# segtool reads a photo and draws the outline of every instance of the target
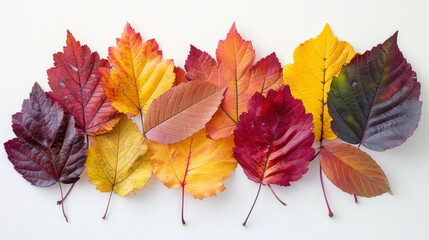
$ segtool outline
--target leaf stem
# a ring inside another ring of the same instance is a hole
[[[244,226],[246,226],[248,220],[252,212],[257,200],[259,196],[262,185],[262,183],[260,183],[259,186],[255,199],[249,212],[245,220],[242,224]]]
[[[140,117],[141,125],[142,132],[144,137],[146,138],[144,130],[144,124],[143,126],[144,122],[144,119],[142,110],[140,108],[139,113]]]
[[[322,173],[322,169],[321,164],[319,164],[319,168],[320,180],[321,185],[325,201],[326,204],[328,209],[328,215],[329,217],[333,217],[334,214],[333,213],[330,207],[326,194],[323,181]]]
[[[65,214],[64,204],[61,204],[63,215],[65,219],[66,222],[68,222],[68,219],[66,213]],[[64,199],[63,190],[60,182],[58,181],[60,191],[61,195],[61,199]]]
[[[287,206],[287,204],[279,198],[277,194],[276,194],[270,184],[268,184],[269,187],[271,191],[276,198],[283,206]]]
[[[76,183],[72,183],[71,187],[69,189],[64,197],[65,198],[60,199],[62,200],[57,201],[57,205],[59,205],[63,203],[68,196],[71,191],[73,188],[75,184]]]
[[[104,220],[106,219],[108,211],[111,201],[113,192],[113,187],[112,190],[111,190],[107,206],[106,207],[105,213],[104,214],[102,218]]]
[[[181,217],[182,225],[186,225],[186,223],[184,217],[184,192],[185,192],[184,188],[184,184],[183,183],[182,188],[181,204]]]
[[[87,151],[89,149],[90,145],[89,141],[89,137],[86,133],[85,138],[86,136],[86,143]]]
[[[358,203],[358,199],[356,194],[354,194],[354,200],[357,205]]]

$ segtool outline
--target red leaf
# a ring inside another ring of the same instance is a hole
[[[313,158],[315,151],[312,147],[314,140],[313,126],[311,114],[306,114],[302,102],[292,97],[288,86],[287,86],[278,91],[270,90],[265,98],[260,92],[255,94],[248,103],[248,113],[244,113],[240,116],[236,130],[234,132],[234,155],[240,165],[249,179],[261,185],[268,185],[273,184],[285,186],[289,186],[291,181],[295,181],[301,178],[307,172],[309,162]]]
[[[48,95],[58,102],[66,111],[73,115],[76,121],[76,127],[81,131],[89,135],[99,135],[111,131],[113,126],[119,121],[121,116],[111,105],[110,100],[106,98],[102,85],[101,76],[99,72],[99,67],[110,68],[108,61],[100,58],[97,52],[91,52],[87,45],[81,46],[79,42],[75,40],[71,33],[67,32],[67,43],[62,52],[54,54],[54,67],[48,70],[49,84],[52,90]]]
[[[84,135],[76,130],[74,118],[63,111],[57,103],[53,103],[45,94],[37,83],[34,86],[29,99],[24,100],[22,107],[22,111],[17,113],[12,116],[12,128],[17,137],[8,141],[4,145],[9,159],[16,170],[28,181],[33,185],[41,187],[46,187],[58,183],[61,191],[62,198],[64,199],[60,183],[75,183],[78,179],[83,170],[86,157],[86,149],[84,141]],[[66,218],[63,207],[64,218]]]

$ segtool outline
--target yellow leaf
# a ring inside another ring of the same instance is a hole
[[[101,70],[102,74],[103,86],[107,96],[112,102],[112,106],[116,108],[119,112],[128,113],[133,116],[146,111],[151,102],[171,87],[175,80],[174,66],[172,60],[162,60],[162,53],[158,48],[158,43],[154,40],[150,40],[143,42],[141,36],[127,23],[121,37],[117,41],[117,47],[109,47],[109,60],[112,65],[112,69],[105,68]]]
[[[146,184],[152,173],[152,167],[149,161],[151,156],[147,142],[139,131],[137,125],[125,116],[121,120],[110,133],[93,138],[91,146],[88,150],[86,166],[88,176],[91,183],[96,185],[96,188],[102,192],[114,192],[121,196],[125,196],[132,191],[141,189]]]
[[[215,195],[225,189],[225,187],[222,181],[228,178],[236,167],[237,163],[232,156],[232,149],[234,144],[232,138],[225,138],[217,140],[207,139],[205,129],[203,129],[192,136],[184,140],[174,144],[168,145],[161,144],[154,142],[150,142],[149,146],[153,154],[150,160],[154,166],[154,174],[169,188],[182,188],[182,208],[183,206],[183,192],[187,192],[197,199]],[[182,211],[182,221],[184,224],[183,215],[183,208]]]
[[[326,24],[322,32],[316,38],[312,38],[299,45],[295,50],[294,55],[294,63],[285,66],[283,70],[283,76],[285,84],[288,84],[294,97],[302,100],[307,112],[313,114],[314,131],[316,140],[332,140],[337,137],[332,131],[330,125],[332,119],[328,112],[327,101],[327,93],[329,92],[332,78],[338,74],[343,66],[349,63],[356,54],[350,44],[344,41],[340,41],[333,34],[328,24]]]

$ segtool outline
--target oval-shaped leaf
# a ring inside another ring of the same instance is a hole
[[[294,63],[286,65],[283,69],[283,74],[284,82],[289,86],[294,97],[302,100],[307,112],[313,115],[315,139],[320,142],[322,139],[331,140],[337,138],[332,131],[330,126],[332,118],[329,114],[327,106],[327,93],[329,92],[332,78],[338,74],[343,66],[351,61],[355,54],[351,45],[344,41],[339,41],[337,37],[332,33],[330,26],[326,24],[322,32],[316,38],[312,38],[299,45],[295,50],[294,55]]]
[[[89,135],[99,135],[111,131],[113,126],[116,125],[122,115],[113,108],[109,99],[107,99],[102,86],[101,75],[99,71],[101,67],[106,68],[110,68],[109,63],[105,59],[100,59],[97,52],[92,52],[87,45],[81,46],[79,42],[75,40],[72,34],[68,31],[67,36],[67,43],[62,52],[54,54],[54,67],[47,71],[48,75],[49,84],[52,90],[48,95],[58,102],[67,112],[74,116],[76,123],[76,127],[81,131]]]
[[[368,154],[353,146],[343,143],[334,143],[323,146],[320,151],[320,162],[323,170],[328,179],[344,192],[365,197],[372,197],[380,195],[387,192],[391,193],[390,187],[386,176],[380,167]]]
[[[398,146],[405,142],[407,138],[411,136],[418,125],[420,119],[422,103],[419,99],[420,93],[420,84],[416,78],[416,74],[403,56],[397,45],[397,33],[383,43],[364,53],[355,57],[349,65],[345,66],[339,76],[333,79],[328,100],[329,112],[333,118],[332,129],[342,140],[354,144],[361,144],[372,150],[381,151]]]
[[[307,172],[309,162],[313,158],[315,151],[312,146],[314,139],[313,127],[311,114],[306,114],[304,107],[301,101],[293,98],[287,86],[278,91],[270,90],[265,98],[261,93],[256,93],[249,102],[248,107],[248,113],[243,113],[240,117],[239,123],[234,133],[234,155],[237,161],[242,167],[245,173],[250,180],[264,185],[271,184],[275,184],[285,186],[289,186],[291,181],[295,181],[299,179]]]
[[[145,115],[144,124],[144,130],[147,138],[154,141],[165,144],[170,144],[178,142],[191,136],[195,133],[204,128],[206,123],[210,120],[212,116],[218,109],[218,107],[222,100],[226,87],[219,87],[206,81],[189,81],[174,87],[167,91],[152,103]]]

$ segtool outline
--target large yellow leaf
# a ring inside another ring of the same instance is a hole
[[[125,116],[124,116],[114,129],[110,133],[93,138],[91,146],[88,150],[87,157],[86,167],[90,182],[96,185],[96,188],[102,192],[114,192],[121,196],[125,196],[132,191],[141,189],[145,185],[152,173],[152,166],[149,161],[151,155],[148,149],[147,141],[139,131],[137,125]]]
[[[225,138],[217,140],[207,139],[205,129],[203,129],[192,136],[184,140],[174,144],[168,145],[161,144],[154,142],[150,142],[150,148],[153,153],[151,161],[154,166],[154,174],[169,188],[182,188],[182,221],[184,224],[183,215],[183,195],[185,191],[189,193],[194,197],[198,199],[214,195],[226,189],[222,181],[228,178],[236,167],[237,163],[232,156],[232,149],[234,144],[232,138]]]
[[[130,113],[131,116],[135,116],[139,113],[145,112],[153,100],[171,87],[175,79],[173,60],[162,60],[162,53],[158,48],[158,44],[154,39],[143,42],[141,37],[128,23],[124,29],[121,38],[117,39],[117,47],[109,47],[109,54],[108,58],[113,67],[110,71],[106,68],[102,69],[102,74],[103,86],[107,96],[112,102],[112,106],[122,113]]]
[[[329,91],[332,78],[338,74],[343,66],[349,63],[356,54],[350,44],[344,41],[340,41],[333,34],[328,24],[326,24],[322,32],[316,38],[312,38],[299,45],[295,50],[294,55],[294,63],[284,66],[283,73],[284,82],[290,86],[292,93],[294,97],[302,100],[307,112],[313,114],[314,131],[316,140],[320,140],[324,139],[331,140],[337,137],[332,131],[330,125],[332,119],[328,111],[327,104],[327,94]]]

